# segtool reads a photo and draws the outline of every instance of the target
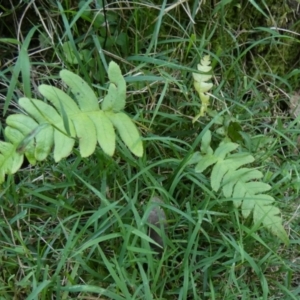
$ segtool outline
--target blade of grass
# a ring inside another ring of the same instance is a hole
[[[5,116],[9,105],[12,98],[17,85],[20,72],[21,72],[22,76],[24,92],[29,97],[31,97],[30,70],[30,63],[28,53],[28,47],[32,38],[33,35],[37,28],[38,27],[33,27],[28,33],[21,47],[20,54],[13,69],[12,75],[11,78],[3,108],[3,116]]]

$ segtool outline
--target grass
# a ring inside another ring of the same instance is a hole
[[[0,22],[2,33],[0,41],[1,72],[0,87],[1,122],[4,129],[6,116],[19,110],[17,99],[24,95],[39,98],[36,87],[43,82],[61,87],[58,74],[62,68],[70,69],[81,76],[92,85],[99,98],[103,97],[107,84],[106,69],[110,60],[117,61],[126,77],[128,88],[126,112],[134,119],[144,138],[145,154],[138,160],[119,140],[115,155],[110,159],[98,148],[90,158],[81,158],[77,150],[68,158],[56,164],[51,158],[34,166],[26,165],[14,176],[9,175],[0,190],[0,299],[226,299],[299,299],[300,261],[299,213],[300,163],[298,150],[299,122],[289,112],[288,94],[300,88],[297,80],[299,71],[287,56],[285,64],[279,49],[285,45],[296,43],[297,33],[293,26],[290,34],[270,29],[264,14],[269,15],[281,25],[282,19],[272,8],[273,1],[265,1],[267,7],[260,5],[258,1],[239,6],[222,0],[213,7],[206,1],[180,1],[169,4],[165,1],[104,1],[108,29],[103,24],[104,18],[102,1],[85,1],[77,7],[71,0],[30,2],[24,1],[14,7],[4,4]],[[204,129],[210,126],[215,147],[223,138],[218,127],[208,115],[192,125],[192,119],[199,111],[201,105],[193,87],[192,74],[202,56],[207,54],[211,55],[214,74],[211,108],[241,126],[242,139],[238,141],[244,151],[248,151],[256,158],[253,167],[258,167],[264,174],[263,181],[271,185],[270,195],[276,199],[276,206],[280,208],[290,242],[290,246],[284,246],[279,239],[267,231],[252,224],[251,218],[245,220],[229,200],[211,190],[208,173],[199,174],[185,162],[188,156],[199,149]],[[149,200],[152,195],[160,195],[168,219],[167,246],[161,257],[154,255],[147,241],[147,229],[145,225],[150,208]],[[248,10],[264,22],[257,24],[246,16]],[[277,58],[276,65],[270,65],[267,54]],[[67,41],[70,54],[62,45]],[[241,22],[241,14],[249,24]],[[286,72],[278,73],[284,66]]]

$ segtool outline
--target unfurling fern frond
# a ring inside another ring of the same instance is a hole
[[[88,84],[79,76],[67,70],[61,70],[60,75],[61,79],[68,85],[76,101],[63,91],[55,87],[43,84],[39,86],[39,91],[47,100],[51,102],[52,106],[39,99],[23,98],[19,99],[19,104],[28,115],[20,114],[10,115],[6,120],[7,125],[4,132],[7,142],[0,141],[0,183],[4,181],[5,174],[14,174],[22,164],[24,154],[32,165],[47,158],[54,146],[54,158],[56,162],[70,155],[77,139],[78,140],[81,157],[89,157],[95,150],[97,142],[107,155],[112,156],[115,150],[115,127],[123,141],[134,155],[141,157],[143,153],[143,144],[137,128],[133,121],[122,111],[125,107],[126,91],[126,84],[119,67],[116,63],[110,62],[108,70],[108,75],[110,82],[109,88],[100,108],[95,94]]]
[[[201,107],[200,111],[193,119],[193,123],[197,121],[200,117],[205,115],[206,112],[209,105],[209,95],[206,93],[213,87],[213,83],[208,82],[212,77],[211,71],[212,69],[211,63],[209,55],[205,55],[202,60],[201,58],[201,63],[197,65],[197,69],[202,73],[193,73],[194,83],[195,90],[198,92],[201,102]]]
[[[201,148],[201,156],[198,152],[194,156],[193,163],[197,163],[195,171],[201,173],[210,166],[213,166],[210,179],[212,188],[216,193],[221,188],[224,196],[233,200],[234,205],[241,208],[243,217],[247,218],[252,212],[253,216],[253,221],[256,226],[261,224],[275,235],[279,237],[284,243],[288,244],[288,236],[282,224],[282,219],[279,215],[280,211],[274,204],[275,199],[269,195],[263,194],[271,188],[269,185],[259,181],[263,176],[261,171],[251,168],[240,168],[244,165],[254,161],[254,157],[247,153],[241,153],[229,154],[240,146],[233,142],[221,143],[214,152],[210,146],[211,136],[211,132],[207,131],[203,136]]]

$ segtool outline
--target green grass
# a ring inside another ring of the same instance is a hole
[[[294,24],[287,27],[281,15],[274,8],[273,1],[265,1],[267,8],[258,1],[240,5],[232,1],[218,1],[213,8],[209,1],[179,1],[169,4],[165,1],[106,1],[106,15],[109,25],[109,35],[105,37],[106,28],[103,24],[102,1],[88,1],[80,8],[71,1],[59,1],[16,2],[14,7],[6,6],[0,20],[2,32],[0,42],[0,100],[2,129],[7,115],[18,111],[18,99],[22,96],[41,98],[37,93],[37,85],[44,83],[62,87],[58,75],[62,68],[70,69],[90,83],[100,100],[107,89],[106,68],[111,59],[116,61],[121,68],[128,85],[126,112],[133,118],[143,136],[145,151],[143,158],[135,158],[119,139],[115,155],[111,159],[98,148],[90,158],[81,158],[77,150],[68,158],[56,164],[51,157],[35,166],[25,166],[14,176],[9,175],[0,189],[0,299],[218,299],[299,299],[300,266],[299,205],[300,174],[299,146],[300,122],[290,114],[288,95],[299,88],[297,65],[292,63],[293,48],[297,40],[296,23],[290,12],[285,16]],[[229,120],[237,120],[242,130],[241,148],[256,157],[253,165],[264,173],[263,181],[273,186],[268,193],[277,200],[275,205],[281,209],[284,226],[290,238],[290,245],[286,246],[268,231],[252,224],[251,218],[245,220],[229,200],[211,190],[209,172],[195,173],[194,167],[186,164],[186,159],[195,151],[200,150],[201,136],[209,127],[213,134],[213,147],[217,146],[223,138],[209,115],[192,124],[192,119],[199,111],[201,104],[193,87],[192,74],[202,56],[207,54],[211,55],[214,72],[211,107]],[[146,222],[149,211],[149,199],[154,195],[160,196],[168,219],[167,246],[161,257],[153,254],[148,242]],[[283,28],[289,28],[291,33],[270,29],[269,21],[273,18]],[[63,48],[64,42],[68,43],[75,64]],[[248,11],[255,15],[260,23],[249,17]]]

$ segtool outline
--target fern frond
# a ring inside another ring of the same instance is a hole
[[[81,157],[89,157],[95,150],[97,142],[107,155],[112,156],[115,150],[115,143],[116,137],[114,127],[119,133],[121,138],[132,153],[139,157],[143,156],[143,146],[139,132],[135,124],[126,114],[121,111],[125,107],[126,93],[126,83],[117,64],[111,61],[108,70],[109,78],[111,82],[107,93],[100,109],[97,98],[90,86],[79,76],[67,70],[62,70],[60,74],[61,78],[70,88],[75,100],[63,91],[57,88],[43,84],[39,86],[39,92],[54,106],[50,105],[39,99],[19,98],[19,104],[28,115],[16,114],[9,116],[6,121],[5,135],[8,142],[0,142],[0,183],[4,181],[5,174],[13,174],[20,168],[24,154],[33,166],[37,161],[44,160],[51,152],[53,148],[54,158],[56,162],[70,155],[77,139],[78,140]]]
[[[61,71],[60,72],[60,76],[63,81],[71,88],[71,91],[78,103],[81,111],[85,112],[92,111],[96,111],[100,109],[99,107],[97,98],[95,94],[88,84],[80,77],[77,75],[67,70],[63,70]],[[110,69],[111,67],[113,65],[110,65]]]
[[[124,109],[125,105],[126,93],[126,83],[121,73],[117,64],[113,62],[112,62],[110,67],[108,71],[108,75],[110,82],[109,89],[107,94],[102,104],[102,110],[107,111],[111,110],[115,112],[118,112]]]
[[[109,118],[118,131],[120,135],[120,136],[124,142],[133,153],[138,156],[143,151],[143,147],[138,138],[139,134],[137,129],[134,124],[129,117],[125,114],[121,112],[118,113],[106,112],[106,114]]]
[[[23,155],[18,153],[15,151],[16,149],[14,145],[6,142],[0,141],[0,182],[4,181],[5,174],[14,174],[21,166],[23,162]]]
[[[96,112],[89,112],[88,115],[89,117],[93,122],[96,129],[97,136],[97,140],[100,146],[107,155],[111,156],[114,154],[116,137],[113,125],[109,118],[107,116],[104,111],[100,110]],[[139,152],[137,156],[141,156],[142,151],[140,152]],[[136,140],[140,141],[139,134]]]
[[[288,236],[282,224],[282,219],[279,215],[281,210],[274,206],[275,199],[269,195],[263,194],[272,188],[267,184],[259,181],[264,175],[258,170],[249,168],[241,168],[241,167],[254,161],[254,157],[247,153],[237,153],[231,154],[229,153],[237,149],[239,145],[231,142],[225,143],[221,143],[217,149],[213,152],[209,145],[211,138],[211,134],[208,130],[204,135],[201,147],[202,153],[204,149],[204,155],[199,156],[195,171],[201,173],[210,166],[214,165],[212,169],[210,181],[213,190],[216,192],[221,188],[223,193],[226,198],[231,198],[236,207],[241,207],[242,215],[246,219],[252,212],[253,216],[253,221],[255,225],[262,225],[280,238],[284,243],[288,244]]]
[[[194,83],[195,90],[198,92],[201,102],[201,107],[200,111],[193,119],[193,123],[197,121],[199,117],[204,116],[206,112],[209,105],[209,95],[206,93],[213,87],[213,83],[206,82],[212,78],[212,76],[210,73],[212,69],[211,65],[210,56],[206,54],[201,60],[200,64],[197,65],[197,69],[202,73],[193,73]]]

